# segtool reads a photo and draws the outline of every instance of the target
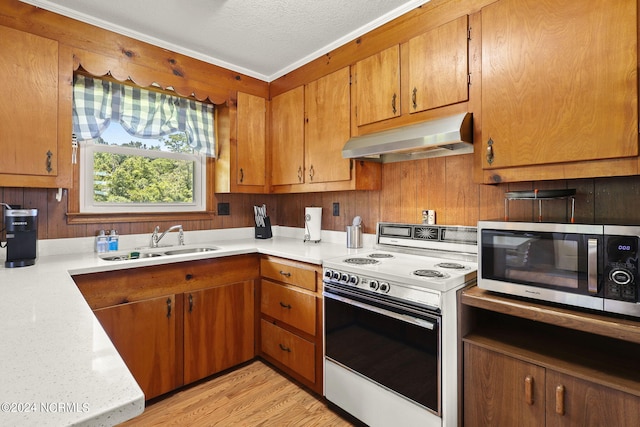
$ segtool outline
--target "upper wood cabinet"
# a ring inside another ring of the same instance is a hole
[[[272,151],[271,156],[271,185],[300,184],[304,182],[304,87],[301,86],[277,96],[272,99],[271,144]]]
[[[469,97],[468,84],[469,67],[468,62],[468,15],[463,16],[439,26],[411,39],[403,45],[395,45],[354,64],[355,82],[355,105],[353,111],[356,116],[355,122],[358,127],[381,121],[467,101]]]
[[[356,83],[355,87],[356,101],[356,121],[359,126],[399,116],[401,112],[400,75],[400,48],[398,44],[356,63],[354,67]]]
[[[351,175],[350,160],[342,158],[342,150],[350,135],[350,68],[346,67],[308,84],[305,89],[305,163],[307,167],[305,179],[311,184],[338,181],[350,181]]]
[[[265,98],[249,94],[238,92],[236,102],[228,106],[221,105],[216,107],[217,137],[218,152],[215,164],[215,193],[264,193],[268,191],[267,182],[267,157],[266,141],[267,133],[267,102]]]
[[[468,100],[468,16],[465,15],[409,40],[409,66],[408,89],[410,93],[409,113],[414,113]]]
[[[482,8],[482,140],[478,145],[483,173],[483,183],[545,179],[560,179],[637,173],[638,140],[637,33],[637,2],[633,0],[610,1],[596,0],[586,8],[578,2],[558,2],[547,0],[501,0]],[[631,161],[605,163],[599,159],[619,159],[632,157]]]
[[[266,104],[265,98],[239,92],[237,104],[237,162],[236,181],[237,185],[264,186],[266,182]]]
[[[271,100],[271,190],[276,193],[318,191],[334,191],[358,189],[380,189],[380,165],[351,161],[342,157],[342,149],[350,136],[350,76],[349,67],[345,67],[319,79],[276,96]]]
[[[0,48],[3,58],[0,62],[0,78],[3,83],[3,88],[0,92],[0,115],[3,119],[0,128],[0,141],[2,141],[2,154],[0,158],[0,186],[37,187],[69,187],[71,183],[71,159],[70,155],[71,139],[71,83],[61,84],[60,68],[68,64],[68,76],[72,74],[71,54],[60,47],[57,41],[11,28],[0,26]]]

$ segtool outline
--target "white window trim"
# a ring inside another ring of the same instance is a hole
[[[206,156],[198,154],[175,153],[169,152],[141,150],[114,145],[97,144],[93,141],[82,141],[80,145],[81,156],[80,167],[80,189],[79,193],[80,203],[80,213],[146,213],[169,212],[201,212],[206,210]],[[194,161],[194,187],[193,191],[194,203],[103,203],[93,201],[93,157],[95,152],[108,152],[127,155],[142,155],[154,157]]]

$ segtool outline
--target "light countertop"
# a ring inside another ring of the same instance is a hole
[[[105,261],[93,252],[93,238],[42,240],[38,242],[38,257],[35,266],[8,269],[4,267],[5,252],[0,250],[0,376],[0,425],[32,426],[91,425],[114,425],[139,415],[144,409],[144,395],[74,283],[72,275],[257,252],[320,265],[324,259],[365,250],[373,245],[375,236],[365,235],[364,249],[347,249],[345,233],[323,231],[321,243],[303,242],[303,230],[274,227],[274,237],[266,240],[253,239],[253,228],[214,230],[184,233],[187,246],[210,245],[217,247],[216,251],[121,261]],[[120,236],[120,250],[125,252],[147,244],[148,235]],[[175,237],[168,233],[163,244],[174,244]]]

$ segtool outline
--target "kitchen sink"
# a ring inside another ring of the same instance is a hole
[[[148,250],[135,250],[130,252],[114,254],[105,254],[100,256],[100,258],[106,261],[122,261],[146,258],[160,257],[167,256],[202,253],[219,250],[219,248],[214,246],[199,246],[189,247],[175,246],[174,247],[147,249]]]
[[[193,248],[185,248],[165,251],[164,254],[169,255],[175,255],[184,254],[197,253],[213,251],[218,250],[218,248],[216,247],[197,247]]]

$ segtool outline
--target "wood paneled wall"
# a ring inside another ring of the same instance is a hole
[[[323,208],[323,230],[343,231],[356,215],[362,216],[365,233],[374,233],[377,221],[420,222],[422,209],[435,209],[437,224],[456,225],[475,225],[479,219],[503,219],[505,210],[504,195],[505,191],[575,188],[577,192],[575,200],[576,222],[620,222],[640,224],[640,176],[554,181],[528,182],[514,184],[488,185],[475,184],[472,179],[473,155],[448,157],[387,164],[383,166],[383,185],[381,191],[360,191],[273,195],[216,195],[217,202],[230,203],[230,216],[217,216],[211,220],[182,222],[186,230],[216,229],[253,226],[253,204],[266,204],[273,223],[279,225],[302,228],[305,206],[319,206]],[[66,189],[61,202],[55,200],[56,191],[46,189],[0,188],[0,201],[25,207],[39,209],[39,239],[94,236],[98,229],[116,228],[121,234],[150,233],[156,223],[81,224],[69,226],[66,221]],[[563,222],[570,218],[570,201],[563,199],[542,201],[542,215],[544,220]],[[538,203],[531,201],[516,200],[509,202],[509,220],[538,220]],[[340,203],[340,216],[332,216],[333,203]],[[172,223],[159,223],[162,228]]]

